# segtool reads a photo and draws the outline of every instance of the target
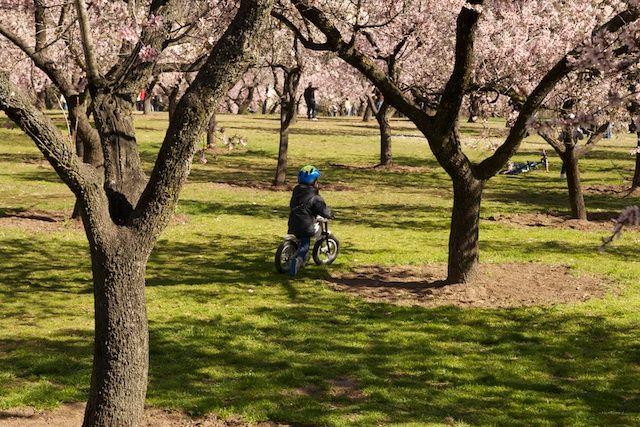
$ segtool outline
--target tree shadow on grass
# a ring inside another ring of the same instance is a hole
[[[407,229],[429,231],[449,229],[448,220],[442,220],[450,215],[449,207],[408,204],[394,204],[380,203],[378,204],[361,204],[357,210],[345,209],[335,209],[338,224],[345,228],[351,225],[365,226],[372,228]],[[240,203],[236,204],[198,201],[199,200],[180,200],[180,211],[190,215],[245,215],[253,218],[274,219],[287,218],[289,211],[289,206],[277,206],[254,203]],[[411,215],[405,215],[406,212],[412,212]]]
[[[197,414],[211,412],[314,425],[398,423],[443,423],[448,416],[470,424],[527,425],[633,425],[640,418],[640,376],[636,375],[640,356],[640,328],[629,319],[614,319],[556,308],[538,308],[506,310],[466,310],[449,307],[427,309],[371,304],[324,290],[314,279],[324,276],[323,269],[309,268],[295,282],[273,272],[272,259],[257,248],[271,247],[269,238],[257,239],[249,248],[241,236],[209,236],[215,242],[225,238],[223,247],[204,243],[161,241],[151,257],[148,271],[151,340],[149,403]],[[83,400],[88,387],[91,359],[91,331],[62,329],[51,335],[0,339],[0,371],[13,378],[12,383],[0,385],[0,394],[12,394],[26,383],[36,384],[25,398],[31,404],[52,405],[59,401]],[[53,255],[62,249],[33,242],[31,246],[14,245],[13,252],[2,256],[26,261],[46,257],[49,268],[70,268],[76,260],[56,261]],[[540,242],[534,251],[587,252],[586,245]],[[60,283],[54,274],[40,278],[46,289]],[[18,292],[12,297],[23,301],[30,295]],[[505,242],[488,243],[497,252]],[[33,267],[28,261],[21,273],[28,273]],[[186,307],[161,308],[160,303]],[[28,258],[20,258],[18,253],[33,252]],[[71,245],[62,250],[80,249],[81,245]],[[71,292],[76,285],[66,285]]]
[[[640,399],[635,365],[640,361],[640,347],[637,341],[638,328],[616,324],[595,316],[567,315],[539,310],[488,312],[443,308],[431,310],[406,309],[377,304],[345,304],[337,300],[307,300],[296,304],[276,307],[258,307],[255,315],[271,319],[271,325],[258,325],[235,316],[203,320],[177,317],[172,323],[152,324],[152,361],[150,399],[162,404],[170,403],[177,387],[181,391],[183,409],[195,413],[216,412],[230,407],[241,413],[252,413],[271,420],[325,424],[336,417],[363,419],[359,424],[366,425],[372,421],[389,423],[442,422],[448,416],[474,424],[538,425],[545,424],[569,425],[578,421],[598,425],[627,424],[637,419]],[[350,382],[348,393],[337,393],[333,386],[340,379]]]

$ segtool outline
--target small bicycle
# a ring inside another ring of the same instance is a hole
[[[339,251],[339,240],[328,230],[328,219],[318,216],[316,219],[316,232],[313,238],[316,241],[311,252],[315,265],[329,265],[337,258]],[[275,256],[275,266],[277,271],[281,273],[287,272],[289,268],[289,261],[297,253],[300,243],[298,239],[293,235],[287,235],[277,248]],[[304,262],[306,264],[311,255],[307,252],[307,256]]]

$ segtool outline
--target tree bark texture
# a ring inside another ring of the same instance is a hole
[[[144,276],[147,259],[152,245],[142,245],[139,238],[127,228],[120,228],[106,244],[91,245],[92,264],[94,288],[95,326],[94,359],[91,381],[91,390],[86,408],[83,426],[140,426],[143,420],[148,373],[148,327],[144,289],[145,283]]]
[[[279,148],[278,159],[274,181],[274,186],[280,186],[286,184],[286,175],[288,151],[289,133],[289,129],[296,115],[296,95],[301,75],[301,68],[298,67],[285,70],[283,94],[282,95],[280,113],[280,119]]]
[[[217,126],[217,116],[215,111],[214,111],[209,119],[209,121],[207,127],[207,137],[206,135],[207,146],[211,146],[215,145],[216,136],[215,135],[216,130]]]
[[[640,132],[638,132],[637,135],[637,149],[635,157],[635,169],[634,176],[632,180],[632,184],[631,188],[634,189],[640,187]]]
[[[367,103],[363,114],[363,118],[362,121],[365,122],[369,122],[372,112],[371,106]]]
[[[247,89],[247,96],[239,103],[238,108],[238,114],[247,114],[252,103],[255,95],[255,92],[257,88],[256,86],[249,86]]]
[[[453,179],[454,200],[450,230],[447,283],[464,283],[469,281],[477,274],[479,257],[479,224],[481,200],[484,182],[471,177]]]
[[[104,159],[102,149],[98,133],[91,125],[87,114],[86,99],[85,95],[74,95],[67,98],[67,103],[69,119],[69,125],[71,133],[71,138],[75,143],[76,153],[84,162],[93,166],[99,173],[103,173]],[[74,219],[80,219],[80,206],[78,201],[76,201],[71,217]]]
[[[390,105],[384,101],[375,115],[375,116],[379,126],[380,136],[380,166],[390,166],[392,163],[392,141],[390,123],[389,125]]]
[[[571,215],[573,219],[587,220],[587,214],[583,191],[580,178],[579,161],[578,154],[573,146],[567,146],[566,151],[562,154],[561,158],[565,167],[567,184],[569,196],[569,203],[571,211]]]
[[[170,123],[173,118],[177,105],[178,102],[179,88],[178,86],[174,86],[167,95],[168,99],[168,113]]]
[[[94,96],[94,116],[97,128],[101,138],[103,150],[105,169],[105,188],[109,201],[109,211],[115,224],[123,225],[126,219],[133,211],[146,184],[146,178],[143,171],[139,155],[132,115],[133,105],[133,100],[127,97],[116,94],[96,92]]]

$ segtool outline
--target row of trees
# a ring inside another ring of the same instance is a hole
[[[350,87],[355,92],[369,94],[373,85],[380,95],[366,99],[382,130],[381,163],[391,159],[388,116],[394,108],[412,121],[423,134],[439,164],[452,179],[453,205],[449,245],[448,282],[468,282],[478,270],[479,213],[484,186],[515,154],[528,131],[537,130],[560,152],[564,161],[577,165],[570,173],[579,184],[577,161],[581,154],[572,138],[557,139],[555,131],[596,124],[587,145],[594,145],[610,120],[635,101],[634,73],[638,63],[638,24],[640,0],[594,0],[582,3],[557,0],[403,0],[382,5],[375,0],[288,0],[192,1],[187,9],[178,0],[95,1],[1,0],[0,47],[7,52],[9,73],[0,75],[0,108],[31,138],[76,197],[91,251],[95,304],[95,346],[91,388],[84,425],[138,425],[142,419],[148,367],[148,338],[144,290],[145,264],[160,232],[166,227],[187,176],[200,134],[210,127],[213,113],[227,98],[241,96],[239,86],[251,87],[248,71],[270,70],[281,104],[280,160],[276,182],[282,182],[286,166],[287,130],[293,119],[302,75],[314,76],[312,63],[324,64],[323,86]],[[132,117],[133,106],[140,88],[158,85],[174,92],[168,128],[150,176],[142,170]],[[474,163],[464,153],[458,122],[467,107],[473,111],[499,109],[514,116],[507,136],[490,156]],[[67,100],[76,150],[22,90],[52,84]]]

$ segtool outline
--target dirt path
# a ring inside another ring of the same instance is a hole
[[[32,408],[24,408],[0,411],[0,427],[78,427],[82,425],[85,403],[69,403],[50,411],[36,411]],[[223,421],[212,415],[201,417],[192,417],[176,411],[167,411],[154,408],[147,408],[145,412],[145,421],[144,426],[151,427],[285,427],[287,424],[267,423],[250,424],[237,420],[231,420]]]
[[[438,265],[386,267],[380,266],[363,266],[352,272],[341,274],[334,274],[328,281],[330,287],[338,291],[351,293],[371,302],[383,302],[407,306],[434,307],[448,305],[463,307],[501,308],[561,304],[584,301],[602,296],[608,291],[614,290],[614,286],[604,278],[588,275],[574,275],[568,266],[533,263],[513,263],[509,264],[482,264],[480,275],[468,284],[443,286],[446,275],[446,265]]]

